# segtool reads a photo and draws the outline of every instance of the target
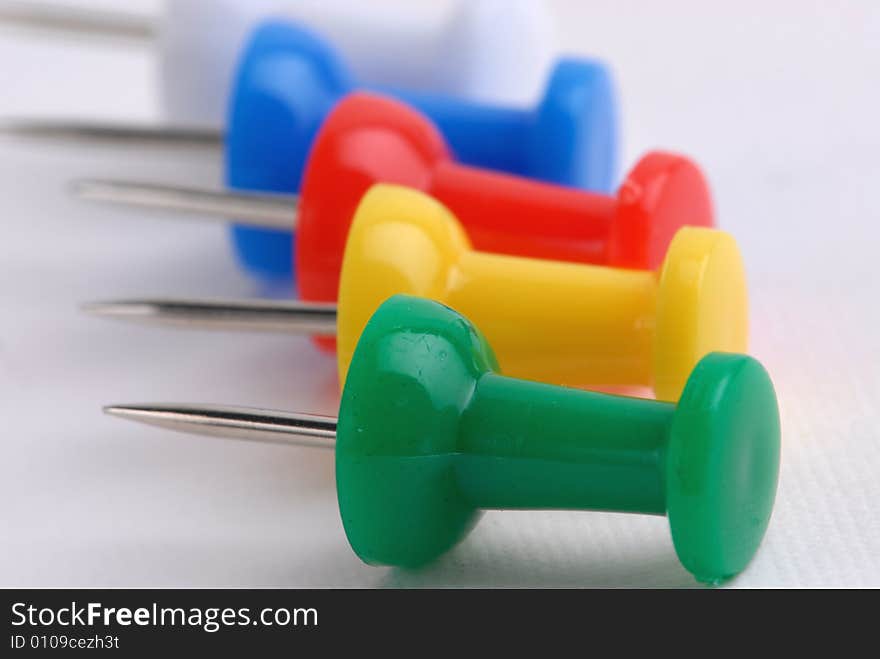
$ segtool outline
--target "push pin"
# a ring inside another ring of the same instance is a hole
[[[297,25],[270,20],[256,27],[239,60],[229,100],[217,104],[229,109],[226,133],[194,124],[177,127],[35,120],[6,120],[3,131],[33,137],[186,146],[226,146],[228,184],[239,188],[295,192],[299,188],[303,168],[316,133],[334,104],[356,88],[364,88],[399,98],[422,111],[437,124],[462,162],[574,187],[604,191],[611,188],[616,169],[617,147],[616,105],[611,77],[604,64],[587,60],[564,59],[554,66],[542,99],[532,110],[489,105],[431,92],[369,84],[355,79],[353,72],[330,45],[311,32]]]
[[[199,127],[168,128],[141,126],[74,124],[22,120],[6,122],[5,132],[86,141],[97,139],[183,146],[225,145],[227,184],[234,189],[290,193],[300,192],[318,131],[337,102],[356,86],[349,71],[326,44],[310,33],[295,26],[270,21],[257,29],[241,60],[231,104],[226,138]],[[534,110],[491,107],[440,96],[390,90],[434,120],[460,162],[572,187],[602,191],[611,189],[616,170],[617,138],[614,95],[609,74],[602,64],[564,59],[555,66],[544,98]],[[242,261],[248,269],[271,278],[289,277],[292,270],[290,236],[240,227],[234,237]],[[427,121],[412,119],[396,127],[393,122],[385,122],[384,129],[409,129],[415,133],[411,138],[417,151],[421,140],[428,155],[441,149]],[[368,171],[381,180],[392,162],[396,168],[408,167],[409,148],[389,152]],[[416,184],[412,175],[407,180],[390,180]],[[334,155],[338,160],[347,150]]]
[[[496,103],[528,104],[537,97],[553,55],[553,23],[544,5],[530,0],[455,0],[448,13],[436,17],[423,11],[379,11],[374,4],[332,0],[176,0],[164,3],[164,15],[157,17],[131,12],[74,8],[58,2],[4,0],[0,5],[0,23],[42,27],[87,36],[133,38],[156,45],[161,79],[161,95],[166,115],[174,121],[198,125],[223,125],[235,69],[245,42],[255,26],[266,17],[277,17],[307,24],[336,45],[353,67],[357,76],[371,84],[384,85]]]
[[[306,300],[335,301],[340,266],[350,221],[364,192],[377,181],[419,188],[443,201],[462,220],[477,248],[503,253],[638,268],[653,268],[661,262],[673,233],[682,225],[713,226],[713,214],[708,186],[698,167],[685,157],[654,151],[641,159],[614,196],[561,187],[457,164],[436,128],[418,112],[395,100],[358,92],[337,104],[323,125],[306,162],[301,197],[215,192],[118,182],[83,182],[77,188],[84,198],[234,218],[252,225],[234,227],[233,241],[240,260],[248,270],[270,277],[290,276],[293,250],[291,228],[298,234],[296,264],[300,293]],[[286,150],[275,145],[256,149],[274,153],[275,171],[282,171],[284,162],[296,169]]]
[[[632,270],[508,256],[476,251],[455,216],[437,201],[421,192],[397,186],[376,185],[363,197],[349,232],[340,282],[338,316],[335,306],[293,302],[122,301],[92,305],[86,309],[102,316],[167,324],[338,335],[340,382],[344,382],[357,341],[368,319],[383,301],[396,294],[411,294],[442,302],[468,316],[484,330],[509,375],[558,384],[652,386],[660,400],[677,400],[694,365],[709,351],[745,352],[747,345],[747,295],[743,264],[735,240],[723,231],[694,227],[683,228],[675,235],[659,271]],[[322,266],[322,253],[315,251],[307,262]]]
[[[436,124],[461,162],[568,186],[601,191],[610,191],[616,174],[617,148],[616,102],[611,75],[603,63],[583,59],[561,59],[553,67],[539,102],[533,108],[483,104],[433,92],[369,84],[356,78],[350,66],[324,40],[297,25],[270,20],[258,26],[244,51],[237,70],[228,121],[228,169],[231,186],[249,189],[276,189],[283,182],[282,192],[295,192],[300,181],[302,164],[291,173],[291,153],[303,164],[316,134],[334,105],[343,97],[359,89],[399,99],[423,113]]]
[[[495,357],[485,338],[463,316],[434,302],[400,295],[385,302],[369,321],[357,346],[336,419],[278,412],[229,408],[155,405],[107,407],[106,413],[170,429],[224,437],[335,448],[338,502],[345,533],[355,553],[366,563],[414,568],[436,559],[460,541],[477,522],[481,509],[581,509],[667,515],[678,560],[699,581],[715,585],[742,572],[757,550],[770,520],[777,485],[780,449],[780,428],[774,387],[762,365],[746,355],[710,353],[695,366],[678,404],[606,395],[510,378],[499,374]]]

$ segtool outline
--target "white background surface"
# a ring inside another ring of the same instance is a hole
[[[470,538],[430,569],[414,572],[363,566],[347,545],[336,510],[332,454],[313,450],[266,447],[188,437],[104,418],[99,409],[105,403],[157,401],[230,403],[333,414],[337,403],[334,363],[300,338],[200,333],[132,327],[89,319],[76,310],[81,301],[140,295],[234,296],[260,293],[232,264],[221,227],[74,204],[63,192],[70,177],[104,175],[200,183],[218,181],[219,166],[210,155],[36,145],[0,140],[0,409],[3,454],[0,476],[0,586],[240,585],[245,586],[692,586],[693,580],[677,563],[665,519],[597,513],[495,512],[487,514]],[[880,416],[878,279],[880,146],[880,2],[729,2],[547,1],[560,24],[560,49],[603,56],[614,65],[622,94],[626,165],[648,148],[660,146],[693,154],[705,167],[714,187],[720,224],[737,236],[745,253],[751,284],[753,353],[769,368],[779,391],[784,433],[780,488],[772,525],[757,558],[732,586],[880,586]],[[37,114],[150,119],[156,116],[154,59],[149,49],[130,44],[60,40],[49,34],[0,28],[0,116]],[[151,10],[153,1],[103,4]]]

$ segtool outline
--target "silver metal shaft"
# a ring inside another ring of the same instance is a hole
[[[299,196],[267,193],[248,193],[224,191],[213,191],[204,189],[121,181],[92,179],[74,181],[71,185],[71,190],[74,195],[84,200],[111,203],[234,221],[264,228],[291,231],[295,228]]]
[[[86,304],[83,308],[87,313],[108,318],[141,323],[186,327],[191,329],[238,330],[334,336],[336,332],[337,309],[335,304],[275,301],[229,300],[189,300],[146,299],[103,302]]]
[[[222,147],[225,136],[222,130],[216,128],[193,126],[174,126],[122,123],[106,123],[87,121],[20,118],[0,119],[0,135],[81,144],[136,145],[141,147],[218,149]]]
[[[333,417],[285,412],[253,408],[162,404],[118,405],[105,407],[104,412],[110,415],[146,424],[176,431],[215,437],[269,443],[335,449],[337,419]]]
[[[133,38],[141,40],[156,40],[159,28],[157,19],[146,15],[119,11],[78,8],[57,3],[14,0],[1,0],[0,5],[0,22],[12,23],[24,26],[92,36]]]

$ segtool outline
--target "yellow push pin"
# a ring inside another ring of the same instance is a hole
[[[744,269],[736,242],[729,234],[711,229],[690,227],[679,229],[658,272],[642,271],[523,258],[474,251],[460,224],[443,205],[420,193],[399,187],[376,186],[366,195],[359,208],[348,239],[339,292],[338,335],[340,374],[343,378],[363,328],[378,306],[392,295],[403,293],[438,300],[468,317],[484,331],[506,373],[513,377],[571,385],[652,385],[659,399],[677,400],[694,366],[705,355],[714,351],[742,353],[747,349],[747,299]]]
[[[340,378],[343,383],[361,331],[380,304],[397,293],[438,300],[470,318],[484,332],[507,376],[575,386],[650,386],[661,400],[677,401],[695,364],[709,352],[745,353],[747,346],[747,295],[743,263],[735,240],[726,232],[688,226],[678,230],[658,271],[640,271],[476,252],[458,221],[443,205],[421,192],[393,185],[375,185],[363,198],[350,229],[342,268],[338,306],[288,302],[261,303],[182,301],[131,301],[90,305],[89,310],[102,315],[155,322],[329,334],[337,330]]]

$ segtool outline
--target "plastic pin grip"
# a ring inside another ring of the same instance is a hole
[[[371,90],[393,96],[415,107],[435,123],[449,144],[452,152],[462,163],[577,188],[606,191],[613,185],[617,166],[617,125],[615,93],[609,72],[601,63],[579,60],[562,60],[555,66],[542,102],[535,108],[527,110],[487,106],[442,96],[366,86]],[[297,25],[270,20],[256,29],[240,61],[231,104],[227,133],[227,184],[234,188],[291,193],[300,190],[315,138],[329,113],[343,96],[360,87],[338,55],[320,37]],[[266,278],[289,278],[292,274],[293,237],[291,233],[234,226],[232,235],[238,258],[246,270]],[[383,180],[383,170],[379,167],[374,171],[377,181]]]

